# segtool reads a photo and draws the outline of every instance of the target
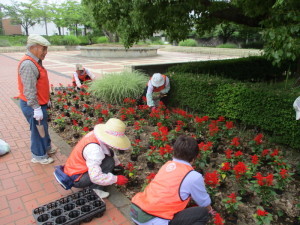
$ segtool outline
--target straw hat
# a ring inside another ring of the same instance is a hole
[[[104,124],[99,124],[95,126],[94,131],[95,134],[98,139],[109,146],[115,148],[119,150],[127,150],[131,148],[131,144],[129,139],[128,138],[125,134],[126,125],[120,120],[115,118],[111,118]]]
[[[164,84],[164,80],[163,76],[159,73],[154,73],[151,79],[151,84],[155,87],[159,87],[163,85]]]
[[[50,42],[48,40],[41,36],[37,34],[33,34],[29,35],[27,40],[27,44],[38,44],[42,46],[49,46],[50,44]]]

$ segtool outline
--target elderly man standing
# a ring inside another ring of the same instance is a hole
[[[46,39],[39,35],[33,34],[28,37],[27,44],[27,52],[20,61],[18,68],[18,82],[19,96],[21,109],[29,124],[30,124],[31,138],[31,149],[32,157],[31,162],[33,163],[48,164],[54,161],[48,154],[52,154],[56,151],[51,149],[51,140],[48,131],[47,116],[47,107],[51,105],[50,98],[50,91],[47,70],[43,67],[42,62],[46,56],[48,47],[50,44]],[[42,125],[44,130],[44,135],[39,133],[36,125]]]

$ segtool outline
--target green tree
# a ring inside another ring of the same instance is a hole
[[[0,35],[3,35],[3,30],[2,19],[4,15],[4,13],[2,11],[3,7],[4,8],[2,4],[0,4]]]
[[[125,47],[129,47],[140,40],[150,37],[156,32],[161,31],[165,31],[170,41],[178,41],[186,39],[188,35],[193,28],[204,30],[210,30],[219,24],[229,22],[256,28],[262,28],[264,32],[263,38],[265,45],[265,54],[274,61],[273,62],[278,64],[285,60],[295,60],[300,58],[299,44],[300,0],[267,0],[263,1],[259,0],[221,0],[217,1],[207,0],[187,0],[183,1],[175,0],[115,0],[83,0],[83,2],[93,10],[94,17],[98,25],[112,32],[116,32],[121,38],[124,43]]]
[[[72,0],[64,2],[62,5],[61,5],[63,9],[63,18],[67,28],[68,26],[69,30],[73,30],[76,36],[78,36],[78,25],[83,24],[83,22],[86,18],[82,17],[84,16],[84,9],[82,5],[76,1]]]
[[[58,34],[61,35],[62,35],[62,28],[67,26],[64,18],[64,9],[62,5],[53,3],[49,5],[50,20],[55,24],[58,30]]]
[[[12,0],[12,5],[4,5],[5,15],[9,16],[12,20],[12,23],[16,24],[20,24],[24,29],[27,36],[28,34],[28,29],[41,21],[42,16],[42,12],[40,2],[39,0],[32,0],[28,3],[13,1]]]

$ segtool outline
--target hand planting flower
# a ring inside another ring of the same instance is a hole
[[[266,211],[261,207],[258,207],[257,212],[256,210],[256,214],[253,215],[255,219],[257,224],[260,225],[267,225],[271,224],[271,222],[273,218],[272,214],[271,214]]]

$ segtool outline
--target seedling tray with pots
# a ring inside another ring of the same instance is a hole
[[[68,225],[78,225],[83,222],[89,222],[95,217],[101,217],[106,209],[106,205],[105,204],[92,189],[87,188],[78,192],[49,203],[38,207],[33,210],[33,215],[38,225],[57,225],[61,224]]]

